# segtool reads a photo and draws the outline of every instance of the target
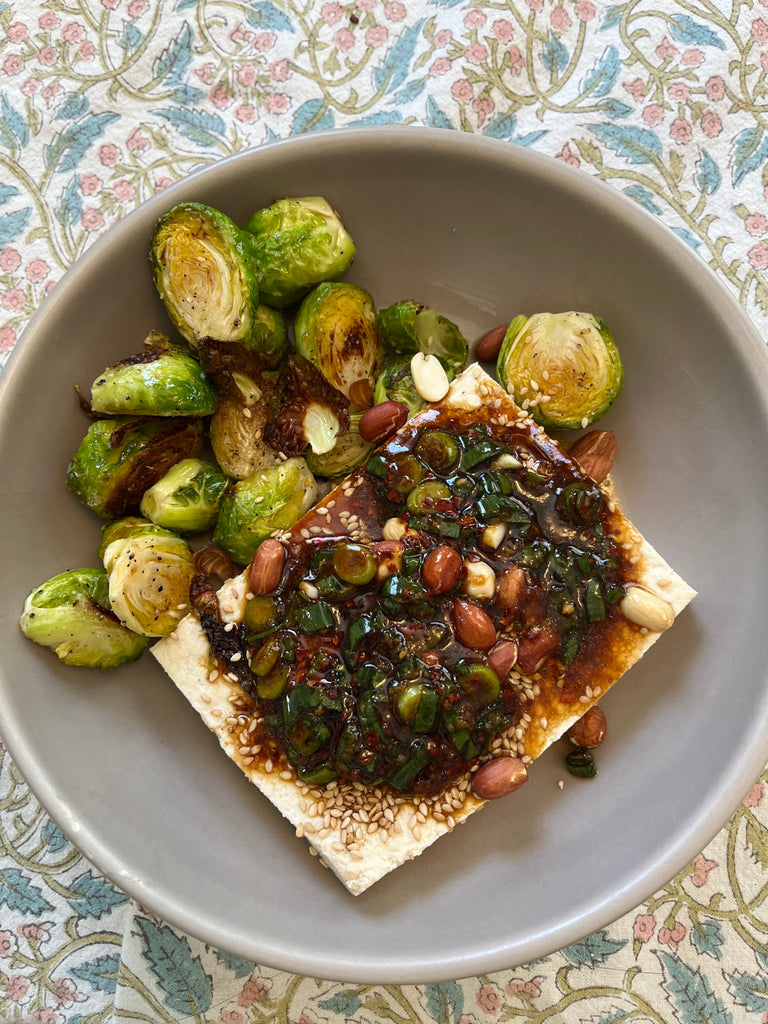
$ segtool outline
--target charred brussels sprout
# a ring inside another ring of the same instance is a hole
[[[137,510],[142,496],[171,466],[182,459],[199,455],[203,439],[202,421],[198,419],[127,418],[121,417],[115,419],[94,421],[69,464],[67,481],[70,489],[83,503],[104,518],[119,518]]]
[[[349,401],[343,394],[331,385],[320,371],[310,362],[299,355],[288,357],[284,375],[284,395],[282,408],[268,432],[267,439],[277,449],[290,455],[303,455],[309,447],[316,455],[324,455],[331,451],[339,434],[349,426]]]
[[[402,356],[391,360],[377,378],[374,390],[374,404],[378,405],[386,401],[396,401],[406,406],[409,412],[409,418],[417,413],[424,407],[425,403],[416,389],[410,369],[411,356]]]
[[[143,636],[162,637],[169,635],[189,609],[189,589],[195,570],[191,549],[184,539],[159,530],[155,534],[150,533],[113,540],[104,551],[103,560],[109,579],[109,598],[113,612],[126,627]]]
[[[317,485],[303,458],[295,457],[259,472],[247,479],[236,482],[225,492],[212,542],[226,551],[235,562],[245,566],[250,562],[259,544],[274,531],[289,529],[314,503],[317,497]]]
[[[369,293],[357,285],[341,282],[326,282],[317,286],[303,301],[297,312],[294,325],[296,352],[316,365],[332,385],[350,399],[351,386],[358,380],[374,381],[384,363],[383,347],[379,336],[374,302]]]
[[[154,523],[164,528],[182,533],[202,532],[214,527],[223,494],[231,480],[213,463],[194,458],[183,460],[175,465],[155,484],[145,492],[140,505],[141,512]]]
[[[129,516],[105,524],[102,530],[101,539],[98,551],[98,558],[103,562],[105,549],[114,541],[147,535],[162,536],[176,536],[172,531],[164,529],[147,518],[136,516]]]
[[[317,197],[284,198],[254,213],[246,225],[246,230],[253,236],[258,267],[261,299],[266,305],[282,308],[298,300],[315,284],[339,278],[349,266],[355,254],[355,246],[338,215],[324,198]]]
[[[468,354],[468,345],[457,325],[438,313],[432,308],[413,300],[400,301],[381,311],[378,318],[380,334],[384,342],[399,354],[410,355],[420,352],[437,356],[452,376],[464,369]]]
[[[261,304],[256,311],[253,328],[250,336],[241,343],[248,349],[260,357],[267,368],[273,369],[279,367],[288,351],[289,343],[287,322],[280,310]]]
[[[153,349],[124,360],[106,369],[94,382],[91,389],[91,409],[98,414],[170,416],[207,416],[215,411],[218,400],[217,390],[205,375],[199,363],[188,354],[179,350]]]
[[[620,392],[623,381],[623,365],[616,345],[605,323],[591,314],[576,312],[540,313],[527,318],[517,316],[510,325],[498,356],[497,369],[499,381],[520,405],[524,403],[535,420],[543,426],[557,428],[580,428],[595,422],[606,413]]]
[[[151,243],[151,257],[155,283],[171,320],[182,336],[194,347],[201,338],[209,336],[228,341],[247,339],[252,332],[259,296],[253,239],[220,211],[199,203],[183,203],[172,208],[158,221]]]
[[[61,661],[69,665],[102,669],[113,669],[137,659],[147,646],[147,640],[126,628],[110,609],[108,576],[103,569],[85,568],[65,572],[52,578],[33,591],[26,600],[20,621],[21,632],[29,639],[51,649]]]

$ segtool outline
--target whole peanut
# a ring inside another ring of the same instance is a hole
[[[513,613],[518,606],[526,587],[526,578],[524,570],[517,566],[508,566],[497,576],[496,601],[499,608],[505,615]]]
[[[593,749],[601,745],[607,735],[607,720],[603,711],[597,706],[593,706],[567,732],[568,738],[578,747]]]
[[[508,328],[508,323],[496,326],[484,334],[478,341],[475,348],[475,358],[481,362],[492,362],[496,360]]]
[[[479,605],[456,597],[453,602],[452,613],[452,620],[456,636],[460,643],[474,650],[488,650],[496,642],[496,627],[489,615]]]
[[[393,401],[387,401],[371,407],[364,412],[360,419],[358,427],[360,436],[366,441],[373,444],[380,444],[388,438],[405,423],[408,417],[408,408],[401,403]]]
[[[285,549],[281,543],[273,538],[268,538],[261,542],[254,555],[249,571],[249,590],[255,595],[264,595],[272,593],[277,587],[280,581],[286,556]]]
[[[617,444],[615,436],[612,432],[604,430],[596,430],[584,435],[574,444],[569,453],[578,463],[583,472],[598,484],[603,482],[611,470],[617,450]]]
[[[519,758],[511,757],[498,757],[484,763],[473,776],[472,787],[475,796],[484,800],[497,799],[507,795],[519,788],[528,780],[528,774],[526,766]]]
[[[560,638],[557,633],[544,629],[536,633],[523,637],[519,643],[518,658],[518,668],[524,674],[530,674],[536,670],[547,656],[557,650],[560,645]]]
[[[425,587],[430,594],[444,594],[451,590],[457,583],[462,573],[462,561],[458,552],[448,545],[440,545],[429,552],[425,558],[422,568],[422,579]]]

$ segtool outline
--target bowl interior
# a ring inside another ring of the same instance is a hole
[[[211,167],[152,200],[98,242],[60,283],[31,325],[1,384],[0,461],[4,595],[0,617],[0,715],[8,748],[49,812],[93,861],[146,907],[211,943],[275,967],[332,979],[401,982],[447,979],[509,967],[558,949],[627,912],[686,863],[721,826],[768,758],[767,633],[763,625],[762,568],[768,561],[768,535],[760,526],[768,500],[766,355],[755,330],[697,257],[632,203],[582,173],[508,144],[455,133],[413,129],[324,133],[278,143]],[[100,525],[65,489],[66,466],[86,428],[71,385],[87,386],[108,363],[138,350],[150,328],[171,330],[152,284],[146,250],[156,217],[178,201],[191,198],[219,207],[239,222],[280,195],[324,195],[339,210],[359,249],[348,278],[369,288],[379,307],[401,298],[424,300],[460,324],[469,340],[520,312],[584,309],[605,318],[626,362],[624,391],[602,424],[618,434],[617,484],[630,519],[700,594],[671,631],[604,701],[610,737],[599,753],[600,776],[589,783],[567,776],[558,744],[536,764],[529,784],[509,801],[500,801],[356,899],[319,865],[271,805],[246,782],[150,656],[109,676],[68,669],[20,636],[16,621],[30,589],[63,568],[95,564]]]

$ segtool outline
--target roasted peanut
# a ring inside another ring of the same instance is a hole
[[[517,566],[508,566],[497,576],[496,601],[499,608],[505,615],[514,612],[520,603],[526,587],[526,578],[524,570]]]
[[[467,647],[476,650],[487,650],[492,647],[496,639],[496,628],[492,619],[479,605],[456,597],[453,602],[452,613],[452,620],[457,639]]]
[[[673,607],[667,601],[641,586],[637,585],[631,585],[626,588],[626,593],[619,605],[621,613],[632,622],[653,632],[662,632],[667,629],[673,624],[675,616]]]
[[[478,341],[475,348],[475,358],[481,362],[491,362],[496,360],[508,328],[509,324],[503,324],[495,327],[484,334]]]
[[[598,484],[602,483],[610,472],[616,455],[617,445],[615,436],[612,432],[604,430],[596,430],[582,436],[572,447],[569,454],[579,465],[583,472]]]
[[[593,706],[568,730],[567,736],[576,746],[584,748],[593,749],[601,745],[607,735],[607,720],[603,711],[597,706]]]
[[[498,799],[513,792],[525,783],[528,779],[527,768],[521,759],[513,757],[498,757],[484,763],[473,776],[472,787],[475,796],[484,800]]]
[[[459,553],[453,548],[448,545],[441,545],[432,549],[425,558],[422,567],[422,580],[428,592],[436,595],[448,592],[457,584],[462,572],[462,562]]]
[[[261,542],[254,555],[249,571],[248,579],[250,592],[256,595],[264,595],[272,593],[276,588],[280,581],[286,556],[285,549],[281,543],[273,538],[268,538]]]
[[[523,674],[530,674],[536,670],[548,656],[560,647],[560,638],[558,634],[545,628],[538,632],[530,634],[522,638],[519,644],[517,665]]]
[[[489,652],[488,657],[488,663],[502,681],[506,678],[510,671],[517,661],[518,653],[518,644],[514,641],[504,639],[499,641]]]
[[[408,417],[408,408],[401,403],[393,401],[387,401],[371,407],[364,412],[360,419],[358,427],[359,433],[363,440],[373,444],[380,444],[388,438],[405,423]]]
[[[440,401],[447,394],[450,384],[445,370],[436,356],[419,352],[412,357],[410,364],[411,373],[416,390],[423,399],[428,402]]]

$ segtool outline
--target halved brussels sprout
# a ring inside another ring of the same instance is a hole
[[[288,351],[289,343],[287,322],[281,311],[260,303],[257,308],[252,331],[248,338],[243,339],[242,343],[247,350],[254,353],[260,357],[267,368],[274,369],[280,366]]]
[[[245,227],[254,237],[261,298],[267,305],[282,308],[301,298],[310,288],[321,282],[338,279],[349,266],[355,254],[355,246],[338,215],[324,198],[320,197],[283,198],[254,213]]]
[[[165,637],[172,632],[190,608],[189,590],[192,579],[196,572],[190,547],[182,538],[158,533],[135,536],[114,540],[107,546],[103,557],[104,565],[109,577],[109,598],[113,612],[124,625],[140,635],[150,637]]]
[[[103,564],[105,549],[114,541],[148,535],[159,536],[176,536],[173,532],[158,525],[145,517],[129,516],[105,524],[102,529],[101,539],[98,550],[98,556]]]
[[[288,529],[315,503],[317,496],[317,485],[304,459],[295,457],[259,472],[230,486],[223,499],[212,542],[227,552],[234,561],[241,565],[247,565],[251,560],[259,544],[274,531]]]
[[[160,219],[153,234],[150,251],[155,284],[171,320],[182,336],[194,347],[201,338],[210,336],[223,341],[241,340],[250,337],[259,300],[259,292],[253,238],[221,212],[200,203],[189,202],[176,205]]]
[[[468,345],[457,325],[440,314],[434,309],[414,300],[402,300],[379,312],[379,331],[384,342],[397,353],[410,355],[420,352],[437,356],[452,376],[464,369],[468,355]]]
[[[349,399],[351,386],[361,378],[373,382],[384,364],[384,353],[377,327],[377,320],[373,299],[366,290],[356,285],[344,282],[325,282],[313,289],[302,302],[297,312],[294,324],[295,345],[297,353],[316,365],[331,384]]]
[[[171,468],[161,479],[145,492],[140,504],[141,513],[158,526],[181,533],[191,533],[207,531],[215,525],[221,500],[230,480],[215,463],[194,458],[183,460]]]
[[[316,455],[326,454],[334,447],[337,438],[349,425],[349,400],[338,390],[332,386],[316,366],[300,355],[288,357],[283,375],[284,393],[282,408],[267,432],[267,439],[272,446],[289,455],[303,455],[309,447]]]
[[[307,453],[306,458],[307,464],[314,475],[328,479],[344,477],[366,461],[375,446],[363,439],[359,433],[358,424],[363,412],[350,415],[350,428],[339,435],[332,449],[325,454]]]
[[[110,609],[108,575],[103,569],[86,568],[62,572],[37,588],[26,599],[20,621],[21,632],[29,639],[51,649],[64,664],[108,670],[136,660],[147,646],[147,640],[126,628]]]
[[[155,348],[123,360],[105,370],[94,382],[91,389],[91,409],[100,414],[171,416],[207,416],[215,411],[218,401],[218,391],[207,378],[198,362],[188,354],[179,350]]]
[[[510,325],[498,356],[497,371],[499,381],[521,406],[527,409],[539,424],[552,428],[581,428],[595,422],[606,413],[620,392],[623,381],[623,366],[617,346],[605,323],[591,314],[570,311],[558,314],[542,313],[527,317],[517,316]]]
[[[199,455],[203,439],[202,421],[198,418],[119,418],[93,422],[68,467],[67,483],[71,491],[87,506],[104,518],[119,518],[138,510],[142,495],[174,464],[182,459]]]
[[[424,407],[425,402],[416,389],[410,367],[411,356],[402,356],[390,360],[387,365],[377,378],[374,390],[374,404],[378,405],[386,401],[398,401],[409,409],[409,418],[419,412]]]

